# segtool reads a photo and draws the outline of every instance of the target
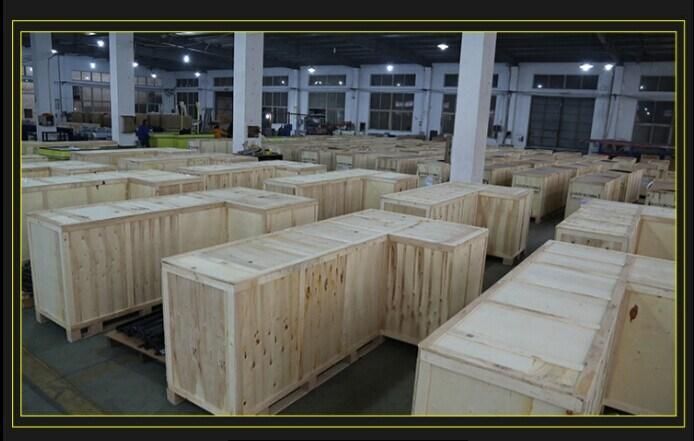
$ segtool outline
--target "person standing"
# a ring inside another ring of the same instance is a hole
[[[138,128],[136,132],[136,135],[138,139],[139,143],[141,147],[151,147],[149,142],[150,138],[150,128],[147,120],[145,119]]]

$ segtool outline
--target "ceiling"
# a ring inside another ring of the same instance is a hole
[[[412,63],[428,66],[433,63],[458,62],[460,49],[460,34],[354,34],[322,33],[278,34],[266,33],[264,43],[264,67],[296,67],[310,65],[343,65],[356,67],[363,64]],[[496,61],[513,64],[525,62],[638,62],[674,60],[674,38],[672,34],[623,34],[619,33],[547,34],[497,33]],[[142,66],[167,70],[192,70],[229,69],[233,67],[233,33],[135,33],[135,58]],[[96,35],[53,33],[53,48],[64,54],[76,54],[102,58],[108,56],[108,39],[106,34]],[[191,64],[183,64],[182,56],[187,53],[191,58]],[[98,38],[106,42],[105,48],[96,46]],[[443,42],[449,46],[445,51],[436,46]],[[29,38],[25,33],[24,46],[29,47]]]

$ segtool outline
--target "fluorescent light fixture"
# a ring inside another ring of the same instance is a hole
[[[29,72],[33,72],[33,68],[32,66],[28,66],[28,70]]]
[[[104,47],[105,45],[105,44],[104,40],[100,40],[102,39],[98,40],[97,39],[97,43],[96,41],[98,47]]]
[[[183,56],[183,62],[185,63],[189,63],[190,61],[190,56],[186,54],[186,55]]]
[[[87,32],[86,35],[89,36],[93,36],[97,34],[94,32]]]
[[[579,66],[579,67],[582,71],[586,72],[590,71],[594,67],[592,64],[588,63],[584,63]]]
[[[644,90],[644,85],[640,85],[639,88],[640,90]]]
[[[312,67],[308,67],[307,71],[311,74],[315,73],[316,71],[316,69],[315,68],[311,66]]]
[[[339,85],[343,85],[343,81],[341,80],[339,80],[338,83]]]
[[[195,72],[195,77],[200,77],[201,73],[199,72]]]
[[[53,54],[57,54],[59,52],[55,49],[51,49],[51,53]]]
[[[132,64],[133,67],[135,68],[139,66],[138,62],[134,61]]]
[[[270,120],[272,116],[271,113],[266,113],[265,115],[265,119]]]
[[[281,80],[281,84],[284,85],[285,84],[285,80]]]
[[[157,74],[155,73],[151,73],[151,78],[157,78]]]
[[[444,50],[448,49],[449,47],[448,45],[444,43],[441,43],[437,45],[438,48],[443,51]]]
[[[386,69],[388,72],[392,72],[394,70],[394,66],[392,64],[388,64],[386,67]]]
[[[604,70],[606,71],[610,71],[614,68],[614,64],[610,63],[604,65]]]
[[[96,63],[92,62],[89,63],[90,69],[95,69],[96,67]]]
[[[543,85],[542,84],[538,84],[537,87],[539,89],[543,88]]]

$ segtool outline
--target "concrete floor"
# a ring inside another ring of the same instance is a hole
[[[187,402],[174,407],[166,399],[165,365],[152,361],[145,362],[129,348],[111,345],[108,339],[101,335],[73,343],[68,343],[63,329],[52,323],[39,324],[35,321],[33,309],[23,310],[23,368],[22,401],[24,414],[75,413],[177,414],[206,412]],[[284,414],[410,414],[417,350],[414,346],[386,339],[385,343],[286,409]],[[554,226],[561,221],[561,213],[548,217],[540,224],[531,223],[526,254],[530,254],[546,241],[554,238]],[[500,258],[487,258],[484,285],[485,290],[506,274],[512,267],[502,265]]]

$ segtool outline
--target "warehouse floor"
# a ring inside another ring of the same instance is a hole
[[[164,365],[154,361],[145,362],[131,349],[111,345],[106,336],[100,335],[73,343],[68,343],[63,329],[52,323],[39,324],[35,321],[33,309],[24,309],[22,322],[23,336],[23,374],[22,393],[23,413],[28,414],[69,413],[116,413],[133,414],[156,413],[160,414],[205,413],[205,411],[187,402],[174,407],[166,400],[166,382]],[[417,347],[387,339],[382,345],[286,409],[285,414],[317,413],[324,414],[351,414],[360,413],[383,414],[396,413],[406,414],[410,413],[417,352]],[[555,225],[561,221],[563,213],[557,213],[538,224],[530,223],[527,254],[531,253],[544,242],[553,238]],[[485,289],[494,283],[511,269],[496,258],[487,258],[485,277]]]

